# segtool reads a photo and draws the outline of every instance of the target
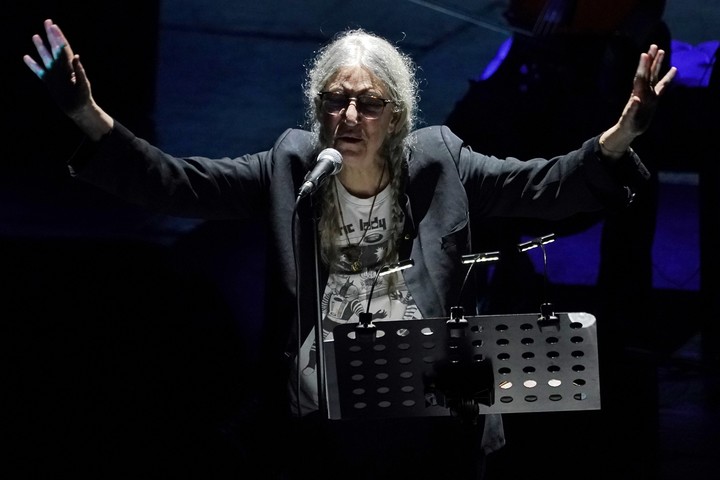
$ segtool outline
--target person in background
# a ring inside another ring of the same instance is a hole
[[[386,40],[361,28],[340,32],[317,52],[308,69],[304,88],[307,111],[307,129],[286,129],[266,151],[212,159],[198,156],[176,157],[137,137],[95,102],[86,70],[58,25],[49,19],[44,22],[44,34],[31,37],[37,53],[23,58],[30,70],[46,84],[53,99],[87,137],[68,164],[70,175],[137,205],[171,215],[209,219],[248,218],[260,215],[268,220],[267,318],[260,343],[263,354],[247,380],[253,397],[224,430],[237,449],[238,461],[262,478],[351,478],[364,479],[483,478],[486,456],[505,445],[501,416],[488,414],[466,422],[454,416],[330,421],[319,407],[324,396],[317,384],[316,319],[322,318],[322,338],[331,342],[333,325],[357,321],[365,303],[374,320],[407,320],[447,316],[459,297],[464,275],[461,256],[472,252],[469,217],[529,217],[552,220],[584,212],[626,208],[648,178],[648,171],[630,146],[649,127],[659,99],[675,76],[675,68],[660,77],[665,52],[654,44],[640,55],[630,94],[616,121],[566,154],[527,161],[483,155],[468,148],[449,128],[440,125],[417,129],[418,80],[412,59]],[[371,282],[382,267],[410,258],[415,266]],[[460,299],[469,314],[474,312],[475,298]],[[316,170],[331,161],[333,172]]]

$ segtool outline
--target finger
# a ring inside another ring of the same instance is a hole
[[[633,81],[633,92],[637,93],[648,88],[650,63],[651,59],[648,53],[642,53],[639,60],[638,65]]]
[[[53,54],[53,58],[57,59],[63,52],[67,54],[68,58],[72,58],[72,51],[69,46],[69,43],[60,29],[57,25],[51,23],[46,28],[48,38]]]
[[[672,66],[665,75],[657,84],[655,88],[655,91],[658,96],[662,94],[663,92],[672,81],[677,73],[677,68]]]
[[[24,62],[32,71],[38,78],[42,79],[45,74],[45,70],[41,66],[37,64],[33,58],[28,55],[24,55],[23,60]]]
[[[53,64],[53,60],[44,43],[42,38],[37,34],[32,36],[32,40],[41,59],[46,68],[50,68]]]
[[[649,55],[654,58],[657,55],[659,48],[657,45],[658,44],[651,44],[648,49],[648,55]]]
[[[653,61],[651,68],[651,75],[650,77],[651,85],[657,84],[664,61],[665,53],[663,50],[658,50],[657,54]]]
[[[658,57],[659,49],[656,44],[651,44],[648,49],[647,53],[648,59],[648,80],[651,86],[657,82],[657,75],[656,68]]]
[[[53,36],[52,27],[53,23],[51,19],[46,19],[43,23],[44,25],[45,33],[49,43],[50,43],[51,47],[53,46],[53,42],[54,40]]]

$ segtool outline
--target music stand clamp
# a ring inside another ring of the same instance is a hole
[[[362,312],[358,314],[359,318],[359,321],[355,327],[355,331],[357,335],[358,340],[365,342],[368,341],[374,341],[377,337],[377,329],[376,325],[372,323],[372,314],[369,312]]]
[[[560,323],[558,318],[554,312],[552,303],[542,303],[540,309],[540,314],[538,318],[538,325],[542,332],[548,329],[551,329],[555,331],[559,331],[560,327]]]
[[[451,308],[451,315],[446,323],[451,338],[459,338],[465,336],[466,330],[469,324],[468,323],[464,316],[464,308],[461,306],[455,306]]]

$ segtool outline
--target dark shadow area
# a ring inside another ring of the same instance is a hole
[[[10,368],[4,380],[4,435],[12,440],[3,467],[17,469],[8,478],[35,478],[66,476],[77,478],[142,478],[179,475],[201,478],[226,462],[238,461],[238,455],[226,455],[222,427],[253,386],[244,383],[245,372],[252,364],[241,326],[212,279],[192,268],[194,261],[168,249],[137,241],[53,239],[5,239],[1,243],[4,286],[2,294],[4,351]]]

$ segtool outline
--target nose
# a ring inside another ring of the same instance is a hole
[[[345,110],[345,123],[352,125],[357,124],[358,120],[358,115],[356,99],[349,99],[348,104]]]

